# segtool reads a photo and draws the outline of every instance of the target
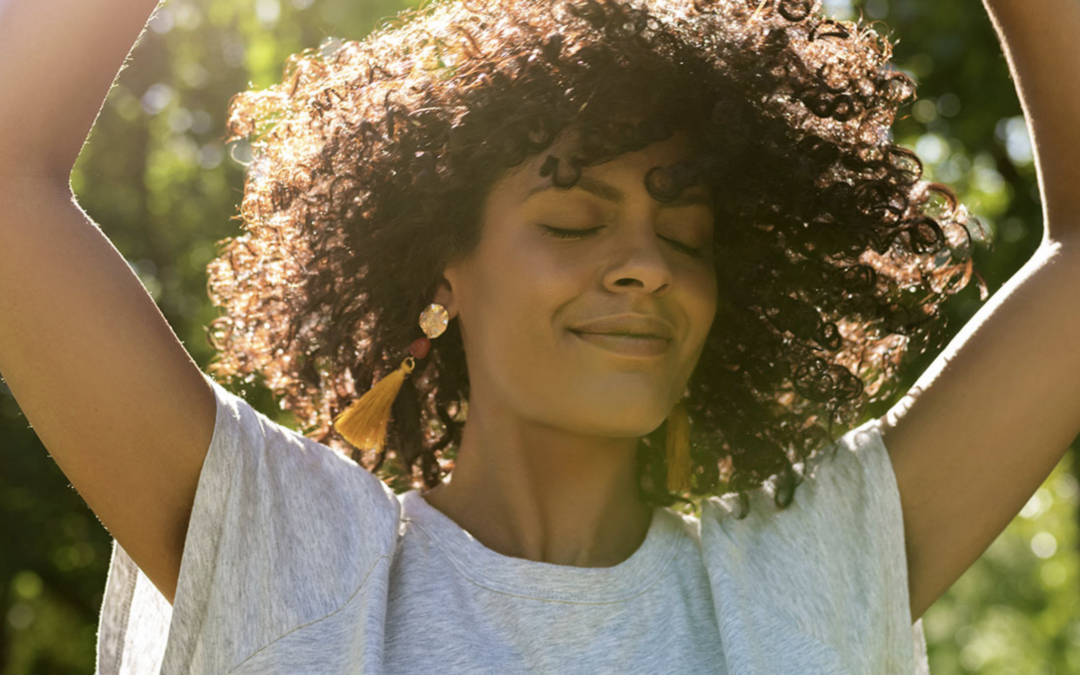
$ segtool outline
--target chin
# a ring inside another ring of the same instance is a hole
[[[605,406],[601,409],[596,409],[594,402],[590,411],[587,405],[577,409],[579,419],[582,411],[588,410],[590,414],[578,423],[579,428],[601,435],[611,437],[620,437],[643,436],[654,431],[664,422],[668,410],[654,405],[623,406]]]

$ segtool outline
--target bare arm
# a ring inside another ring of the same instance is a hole
[[[68,183],[71,169],[117,71],[156,3],[143,0],[6,0],[0,6],[0,166],[0,368],[29,422],[62,470],[102,522],[171,603],[174,596],[187,525],[202,464],[213,430],[215,410],[212,390],[124,259],[75,202]]]
[[[1080,0],[983,0],[1000,39],[1016,85],[1031,134],[1046,223],[1045,239],[1060,239],[1080,231],[1080,164],[1075,159],[1080,146],[1080,126],[1077,121],[1080,110],[1080,40],[1075,32],[1080,29]]]
[[[978,312],[884,419],[883,433],[897,477],[904,513],[913,618],[918,618],[991,544],[1054,468],[1080,430],[1080,302],[1080,174],[1074,159],[1080,151],[1080,43],[1080,0],[985,0],[1010,62],[1036,148],[1036,166],[1044,200],[1046,230],[1041,248]]]

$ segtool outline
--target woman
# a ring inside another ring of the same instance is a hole
[[[912,96],[910,80],[886,67],[890,48],[856,25],[832,23],[801,2],[440,2],[398,28],[294,57],[280,86],[234,99],[229,126],[255,148],[242,207],[248,233],[228,243],[211,268],[211,295],[226,311],[213,327],[219,375],[264,378],[308,430],[306,436],[278,426],[199,371],[118,254],[72,201],[66,178],[124,53],[152,6],[115,1],[88,6],[37,0],[0,7],[4,204],[0,225],[0,369],[49,451],[116,540],[99,633],[99,672],[566,672],[873,673],[927,672],[919,616],[988,546],[1045,478],[1080,428],[1074,335],[1080,324],[1070,292],[1080,281],[1067,223],[1080,217],[1069,154],[1079,148],[1077,75],[1080,2],[989,0],[1030,118],[1047,220],[1045,243],[886,416],[856,425],[867,403],[886,394],[901,357],[934,331],[937,305],[970,280],[969,217],[946,187],[922,182],[918,158],[888,142],[893,113]],[[418,463],[421,482],[399,495],[387,483],[412,479]],[[48,29],[55,51],[32,48]]]

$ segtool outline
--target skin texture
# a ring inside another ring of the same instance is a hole
[[[551,185],[538,171],[548,153],[529,159],[497,182],[487,198],[479,247],[467,258],[446,267],[443,285],[435,297],[461,324],[472,390],[460,454],[447,482],[423,494],[425,499],[497,553],[537,561],[584,567],[610,567],[628,558],[645,538],[653,512],[636,496],[635,451],[639,437],[659,427],[681,395],[699,358],[716,313],[718,286],[711,254],[714,216],[703,187],[688,187],[683,205],[661,203],[649,196],[644,183],[647,170],[681,161],[693,147],[683,134],[583,171],[583,176],[602,180],[625,194],[622,205],[579,189],[529,191]],[[674,325],[674,337],[662,355],[642,358],[617,354],[582,340],[568,329],[599,318],[626,314],[656,314]],[[580,237],[556,238],[543,225],[571,230],[602,229]],[[572,130],[551,149],[558,156],[575,142]],[[684,245],[701,250],[697,256],[686,251]]]

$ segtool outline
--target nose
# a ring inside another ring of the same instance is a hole
[[[604,287],[615,293],[631,291],[649,294],[664,294],[670,289],[673,277],[672,268],[661,247],[663,243],[654,231],[651,221],[625,228],[621,236],[613,239],[615,249],[612,253],[612,264],[604,275]]]

